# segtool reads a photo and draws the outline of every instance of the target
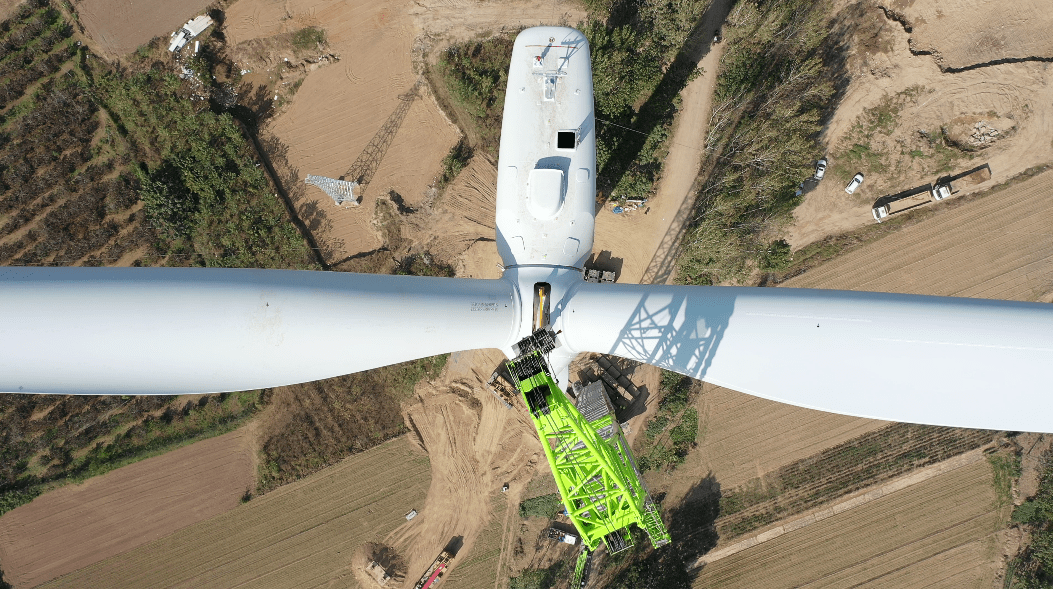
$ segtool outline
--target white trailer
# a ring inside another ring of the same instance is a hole
[[[178,52],[191,40],[198,36],[215,22],[207,15],[201,15],[189,21],[177,31],[171,34],[171,41],[168,50],[171,52]]]

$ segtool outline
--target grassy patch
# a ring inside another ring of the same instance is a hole
[[[674,468],[683,462],[689,450],[695,446],[699,429],[698,411],[689,405],[695,395],[697,385],[689,378],[673,372],[663,370],[660,391],[662,396],[657,413],[649,419],[645,427],[643,440],[638,441],[638,448],[635,453],[639,457],[638,466],[642,471]]]
[[[297,31],[292,35],[291,42],[296,49],[303,51],[308,51],[326,43],[326,31],[317,27],[307,27]]]
[[[1053,586],[1053,466],[1047,453],[1044,471],[1041,475],[1039,488],[1034,498],[1016,508],[1011,519],[1015,522],[1027,526],[1031,540],[1018,557],[1010,563],[1007,572],[1007,586],[1023,589],[1038,589]]]
[[[467,119],[457,117],[465,124],[470,126],[470,135],[478,138],[478,145],[473,146],[496,158],[499,146],[501,121],[507,81],[508,64],[510,60],[514,35],[504,35],[480,41],[452,45],[442,54],[434,71],[458,108],[468,115]]]
[[[992,468],[995,487],[998,499],[997,503],[999,508],[1012,505],[1012,489],[1013,481],[1019,478],[1021,474],[1021,464],[1020,455],[1014,454],[995,453],[987,456],[988,461]]]
[[[563,509],[563,505],[558,493],[554,493],[524,500],[520,504],[519,510],[520,516],[524,518],[537,517],[550,518]]]
[[[511,589],[546,589],[554,587],[561,573],[565,572],[568,564],[562,561],[558,561],[545,569],[530,569],[522,571],[519,576],[510,578],[508,587]]]
[[[420,276],[451,277],[455,277],[455,271],[452,266],[436,259],[426,252],[418,254],[412,254],[404,258],[397,263],[394,274]]]

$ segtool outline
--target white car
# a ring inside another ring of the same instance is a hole
[[[853,194],[857,188],[861,185],[864,179],[864,175],[861,173],[857,173],[853,178],[849,185],[845,188],[845,192],[849,194]]]
[[[932,199],[936,201],[943,200],[952,194],[952,188],[949,182],[944,184],[937,184],[932,188],[931,193]]]
[[[817,161],[816,168],[814,175],[814,179],[818,181],[824,177],[827,166],[828,161],[824,158]]]
[[[880,223],[884,218],[888,216],[890,212],[890,208],[888,204],[877,206],[873,207],[872,212],[874,217],[876,221]]]

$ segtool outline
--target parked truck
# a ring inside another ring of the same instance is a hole
[[[414,587],[414,589],[430,589],[435,586],[448,569],[453,558],[453,556],[449,551],[443,550],[421,577]]]
[[[947,181],[942,183],[938,182],[933,186],[930,192],[931,196],[934,201],[940,201],[950,196],[957,191],[956,189],[950,181]]]
[[[559,542],[571,545],[576,545],[578,540],[577,536],[571,533],[568,533],[556,528],[551,527],[547,529],[547,537],[556,541]]]

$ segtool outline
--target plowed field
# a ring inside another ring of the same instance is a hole
[[[151,543],[77,571],[44,585],[50,587],[164,588],[169,587],[310,587],[355,586],[351,571],[353,557],[369,541],[379,541],[400,525],[411,529],[417,520],[407,522],[403,516],[412,508],[421,508],[430,482],[429,459],[404,436],[351,457],[333,467]]]
[[[4,579],[17,587],[31,587],[123,552],[235,508],[242,496],[255,485],[254,433],[251,427],[242,429],[127,466],[80,484],[61,488],[7,513],[0,520],[0,561],[3,565]]]
[[[1053,171],[1045,173],[975,201],[941,211],[932,218],[835,259],[786,282],[784,286],[891,292],[1031,301],[1038,300],[1049,301],[1053,291]]]
[[[708,565],[702,569],[694,584],[695,588],[818,587],[943,587],[950,588],[990,586],[995,576],[998,550],[997,532],[1003,524],[1003,516],[997,511],[992,470],[986,460],[982,460],[743,551]]]

